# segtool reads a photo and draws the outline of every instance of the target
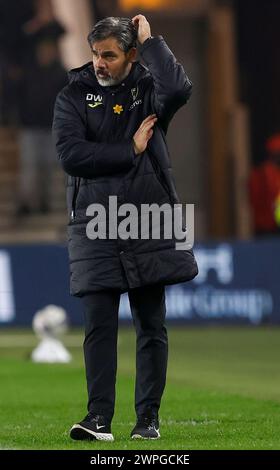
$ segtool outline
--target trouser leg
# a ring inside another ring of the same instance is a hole
[[[115,397],[115,389],[117,366],[117,348],[118,326],[118,314],[120,298],[120,292],[107,290],[90,294],[83,297],[85,324],[84,355],[88,395],[88,411],[106,416],[107,419],[111,421],[114,413]]]
[[[137,416],[142,415],[148,408],[158,412],[166,381],[168,350],[168,342],[167,331],[165,325],[166,310],[165,299],[165,287],[161,285],[155,285],[133,289],[128,292],[132,315],[137,337],[136,356],[136,373],[135,396],[135,408]]]

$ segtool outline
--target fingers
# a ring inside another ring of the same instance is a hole
[[[132,22],[134,23],[140,21],[142,19],[147,21],[145,16],[140,14],[138,15],[137,15],[132,18]]]
[[[151,120],[144,122],[146,123],[141,124],[140,128],[139,128],[141,132],[145,131],[154,125],[157,120],[157,118],[154,118],[150,119]]]
[[[143,130],[146,131],[150,129],[152,127],[153,127],[157,119],[158,118],[155,118],[146,123],[145,124],[143,127]]]
[[[146,134],[151,130],[155,123],[157,119],[158,118],[155,118],[147,122],[141,127],[140,126],[140,130],[142,133],[146,133]]]
[[[150,140],[151,136],[152,138],[153,133],[153,129],[150,129],[148,133],[147,134],[147,140]]]
[[[150,119],[154,119],[156,116],[156,114],[152,114],[150,115],[142,121],[141,125],[150,120]]]
[[[144,119],[136,132],[133,137],[134,147],[134,148],[136,155],[138,155],[142,153],[146,148],[147,147],[147,143],[151,138],[153,134],[153,127],[156,122],[158,119],[156,115],[157,114],[151,114]]]
[[[142,122],[139,128],[140,129],[142,130],[146,123],[151,122],[149,121],[155,120],[157,119],[156,114],[151,114],[153,115],[150,115],[142,121]]]

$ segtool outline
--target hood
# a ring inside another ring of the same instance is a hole
[[[125,86],[131,87],[145,77],[150,75],[148,68],[143,65],[138,61],[137,61],[132,64],[131,71],[125,79],[118,85],[112,87],[108,86],[103,86],[99,84],[96,78],[92,62],[87,63],[78,68],[73,69],[68,72],[69,83],[77,82],[81,82],[89,86],[94,87],[98,87],[105,91],[109,91],[110,89],[114,89]]]

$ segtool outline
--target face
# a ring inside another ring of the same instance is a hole
[[[131,68],[132,63],[135,59],[136,55],[136,48],[131,48],[129,52],[125,53],[118,44],[117,40],[113,37],[110,37],[104,40],[96,42],[92,44],[93,58],[93,64],[97,80],[101,86],[110,86],[119,84],[128,74]]]

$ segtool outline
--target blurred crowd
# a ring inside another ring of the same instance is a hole
[[[250,174],[249,185],[249,190],[254,230],[256,236],[273,235],[280,235],[280,132],[271,135],[266,142],[266,154],[264,160],[260,164],[253,167]]]
[[[57,93],[67,84],[67,74],[60,60],[59,47],[60,42],[66,32],[54,15],[51,0],[0,0],[0,127],[12,127],[17,129],[20,167],[17,191],[17,216],[25,216],[36,213],[47,214],[50,210],[50,193],[54,171],[58,165],[51,133],[53,107]],[[266,144],[266,152],[261,163],[252,166],[248,183],[248,196],[250,201],[254,235],[260,236],[280,233],[280,130],[268,137]],[[94,12],[95,20],[115,12],[117,1],[90,0],[90,4]]]
[[[50,210],[49,203],[50,199],[49,195],[52,183],[52,177],[56,164],[55,152],[51,134],[51,127],[54,102],[57,94],[67,83],[67,74],[60,61],[58,43],[65,32],[63,27],[54,17],[51,2],[47,0],[0,0],[0,85],[1,103],[0,114],[1,126],[16,126],[18,130],[20,163],[17,216],[26,215],[34,213],[46,213]]]

